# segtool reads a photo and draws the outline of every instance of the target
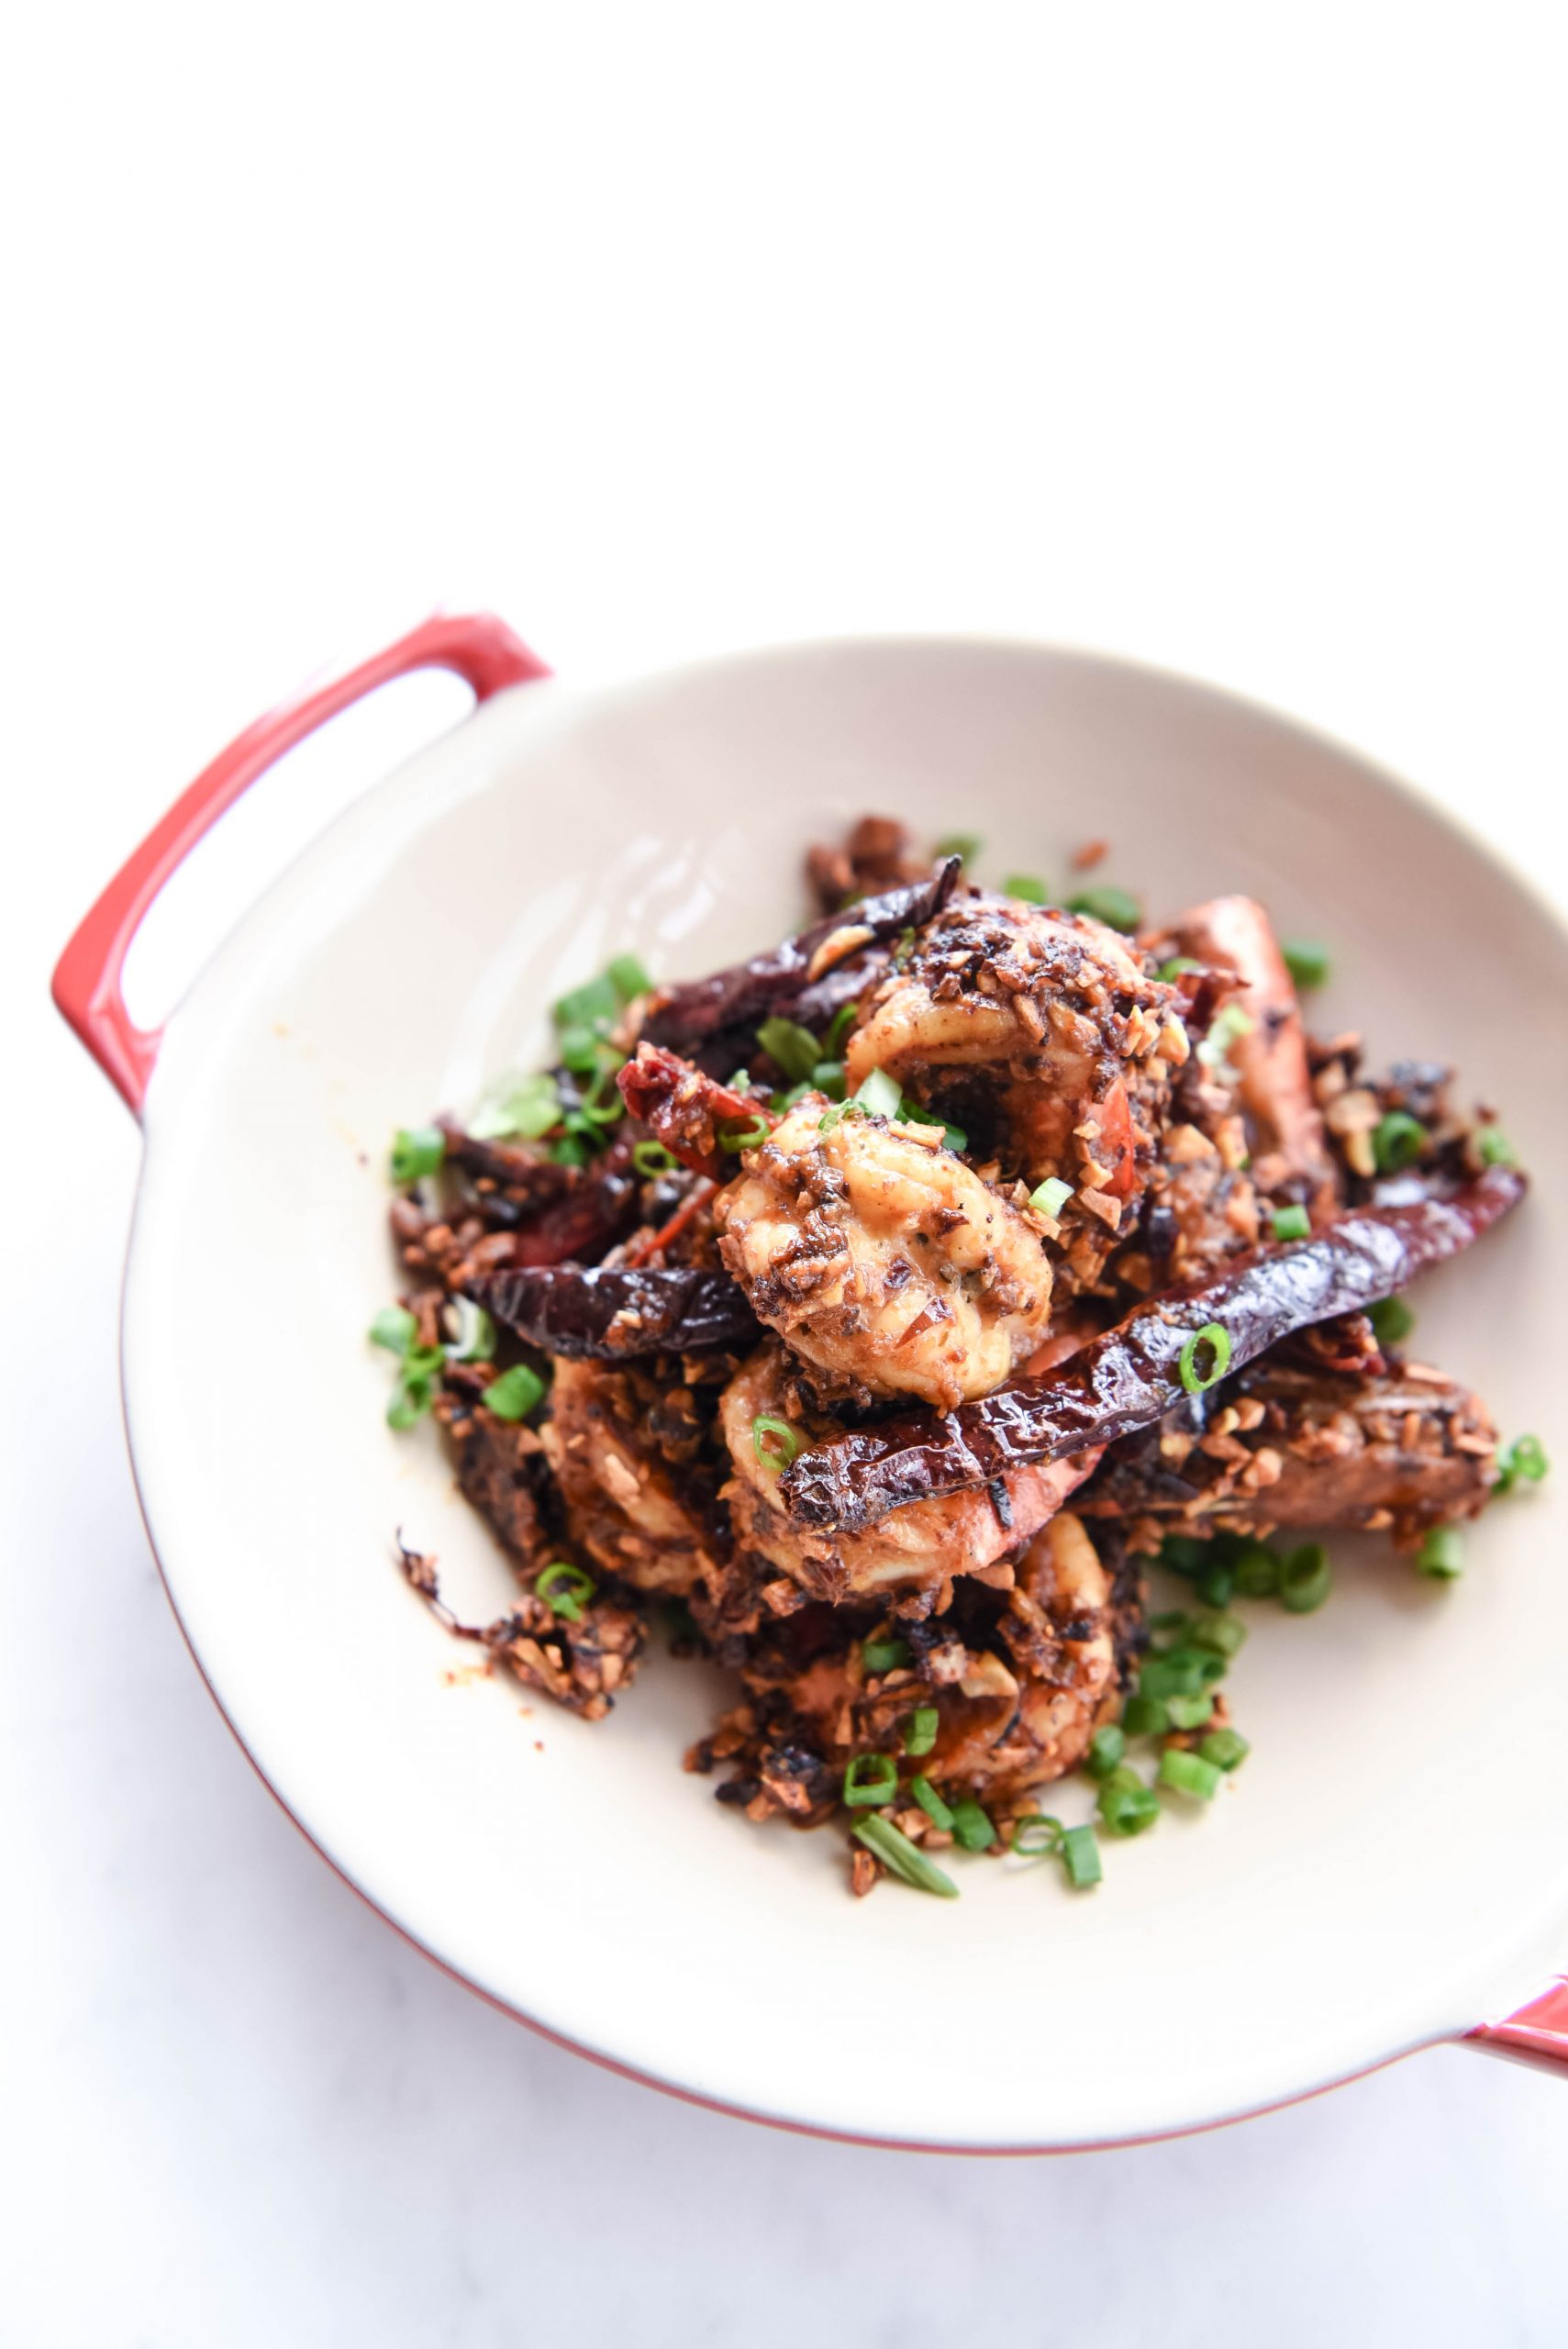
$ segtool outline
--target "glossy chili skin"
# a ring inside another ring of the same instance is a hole
[[[838,963],[870,943],[926,924],[949,901],[962,866],[960,858],[949,857],[929,880],[892,890],[844,909],[784,941],[778,948],[697,981],[671,989],[644,1022],[642,1036],[650,1042],[686,1052],[718,1031],[751,1024],[800,996]],[[845,941],[835,952],[833,941]]]
[[[545,1352],[571,1358],[624,1359],[630,1356],[721,1348],[750,1350],[759,1340],[761,1330],[739,1287],[727,1274],[692,1266],[648,1270],[563,1266],[501,1269],[474,1279],[466,1293],[506,1328]]]
[[[1228,1368],[1239,1368],[1296,1329],[1388,1297],[1424,1270],[1460,1252],[1519,1202],[1527,1187],[1523,1174],[1499,1165],[1448,1197],[1343,1214],[1304,1242],[1271,1249],[1143,1306],[1059,1368],[1038,1377],[1016,1378],[945,1416],[910,1412],[805,1452],[783,1475],[780,1486],[793,1522],[803,1528],[860,1529],[898,1508],[988,1481],[1011,1470],[1117,1439],[1158,1419],[1184,1396],[1178,1363],[1189,1337],[1213,1324],[1224,1330],[1230,1342]]]

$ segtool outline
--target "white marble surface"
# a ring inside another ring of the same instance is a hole
[[[1421,776],[1567,896],[1560,557],[1568,518],[1562,453],[1561,18],[1549,8],[1251,10],[794,9],[274,6],[263,23],[155,0],[137,11],[37,12],[18,35],[5,173],[25,364],[8,373],[5,702],[7,1342],[0,1351],[4,2076],[0,2083],[0,2338],[23,2349],[317,2349],[317,2343],[938,2344],[997,2323],[1023,2341],[1549,2343],[1567,2326],[1568,2083],[1449,2051],[1210,2138],[1093,2157],[990,2163],[894,2155],[788,2138],[676,2104],[542,2044],[444,1978],[365,1911],[293,1831],[228,1740],[168,1616],[135,1508],[117,1418],[115,1289],[137,1166],[135,1130],[43,1001],[52,955],[114,863],[225,735],[326,653],[374,640],[438,596],[493,600],[567,673],[599,675],[751,639],[864,626],[991,626],[1138,650],[1282,700]],[[286,777],[148,941],[144,1001],[163,997],[279,859],[405,740],[408,710],[376,714]],[[214,1373],[245,1385],[243,1297],[214,1304]]]

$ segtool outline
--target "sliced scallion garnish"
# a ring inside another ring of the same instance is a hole
[[[1279,1594],[1281,1604],[1289,1611],[1299,1615],[1318,1610],[1329,1597],[1331,1586],[1331,1573],[1326,1551],[1320,1543],[1307,1543],[1286,1554],[1283,1561]]]
[[[867,1639],[862,1644],[862,1659],[865,1671],[872,1675],[880,1675],[906,1665],[910,1660],[910,1651],[906,1642],[896,1634],[880,1638]]]
[[[1062,1836],[1060,1850],[1068,1880],[1073,1888],[1084,1889],[1092,1887],[1102,1880],[1103,1869],[1097,1840],[1093,1827],[1085,1824],[1067,1829]]]
[[[923,1706],[916,1709],[910,1718],[905,1739],[904,1751],[908,1758],[917,1758],[929,1753],[934,1749],[940,1726],[940,1711],[936,1706]]]
[[[1516,1162],[1516,1152],[1509,1138],[1499,1127],[1490,1125],[1482,1128],[1475,1136],[1475,1147],[1483,1166],[1513,1165]]]
[[[1224,1772],[1212,1762],[1207,1761],[1198,1753],[1176,1747],[1167,1747],[1162,1754],[1158,1775],[1162,1783],[1204,1801],[1210,1801],[1223,1781]]]
[[[401,1355],[406,1353],[417,1332],[417,1323],[415,1315],[401,1306],[390,1306],[377,1313],[367,1333],[371,1342]]]
[[[413,1129],[399,1129],[395,1139],[390,1162],[392,1180],[398,1185],[406,1185],[437,1173],[444,1163],[445,1137],[438,1127],[417,1127]]]
[[[757,1041],[792,1083],[810,1079],[821,1055],[821,1048],[816,1036],[808,1029],[777,1015],[762,1022],[757,1030]]]
[[[1310,1236],[1311,1227],[1308,1210],[1303,1206],[1294,1204],[1273,1209],[1272,1218],[1273,1235],[1277,1241],[1288,1241],[1307,1239]]]
[[[1391,1297],[1376,1301],[1367,1308],[1367,1316],[1380,1346],[1397,1344],[1408,1336],[1416,1326],[1415,1315],[1400,1297]]]
[[[914,1887],[948,1898],[959,1898],[958,1886],[889,1820],[874,1814],[856,1822],[851,1831],[891,1873]]]
[[[1464,1565],[1464,1544],[1462,1532],[1456,1525],[1433,1527],[1423,1539],[1416,1556],[1418,1570],[1426,1576],[1440,1580],[1454,1580],[1462,1574]]]
[[[597,1587],[593,1576],[581,1567],[566,1562],[555,1562],[544,1570],[534,1586],[535,1595],[544,1600],[557,1616],[574,1622],[582,1620],[584,1603],[593,1598]]]
[[[917,1803],[940,1831],[951,1831],[953,1824],[953,1812],[923,1774],[913,1777],[909,1790]]]
[[[1319,942],[1305,940],[1284,941],[1280,951],[1295,986],[1299,990],[1307,990],[1323,985],[1329,976],[1330,965],[1327,949]]]
[[[867,1115],[895,1119],[899,1114],[902,1099],[901,1091],[895,1080],[880,1068],[873,1068],[857,1089],[854,1099]]]
[[[1218,1322],[1210,1322],[1189,1335],[1183,1344],[1178,1360],[1178,1374],[1182,1385],[1190,1395],[1198,1396],[1217,1385],[1226,1373],[1232,1356],[1232,1342],[1227,1330]]]
[[[1519,1480],[1538,1484],[1548,1474],[1550,1463],[1539,1438],[1532,1434],[1523,1434],[1498,1452],[1493,1490],[1499,1495],[1507,1494]]]
[[[1136,931],[1142,922],[1142,910],[1139,901],[1124,889],[1111,885],[1081,891],[1068,899],[1067,908],[1070,912],[1086,916],[1125,934]]]
[[[1184,974],[1199,971],[1205,967],[1201,963],[1189,956],[1178,955],[1169,959],[1158,967],[1156,976],[1159,981],[1168,984]]]
[[[962,1848],[973,1852],[986,1851],[997,1840],[995,1825],[981,1805],[972,1798],[965,1798],[951,1807],[951,1831]]]
[[[717,1139],[720,1149],[727,1153],[737,1154],[755,1149],[768,1138],[771,1129],[768,1119],[760,1113],[741,1126],[718,1134]]]
[[[769,1414],[758,1414],[752,1419],[751,1432],[754,1453],[761,1465],[770,1474],[778,1475],[792,1464],[801,1447],[799,1434],[789,1422]]]
[[[651,990],[652,983],[643,964],[635,954],[626,953],[613,959],[607,967],[606,974],[623,1003],[628,1003]]]
[[[1029,874],[1012,874],[1006,876],[1001,885],[1002,894],[1027,903],[1043,906],[1049,899],[1048,885],[1042,877]]]
[[[643,1138],[633,1145],[631,1155],[634,1169],[645,1179],[653,1180],[674,1172],[679,1163],[666,1147],[656,1141]]]
[[[452,1298],[445,1309],[448,1326],[452,1329],[452,1341],[445,1350],[449,1359],[454,1362],[486,1361],[494,1357],[496,1341],[495,1325],[486,1310],[466,1296]]]
[[[963,833],[954,833],[943,837],[935,843],[933,854],[938,861],[943,860],[951,855],[958,855],[965,865],[973,865],[980,853],[984,843],[978,836]]]
[[[877,1807],[891,1800],[897,1793],[897,1765],[893,1757],[878,1753],[853,1756],[845,1771],[842,1785],[842,1798],[847,1806],[858,1808]]]
[[[1083,1766],[1090,1776],[1098,1779],[1107,1778],[1123,1762],[1127,1741],[1125,1729],[1114,1724],[1101,1727],[1093,1735]]]
[[[496,1417],[510,1422],[520,1421],[539,1404],[545,1392],[545,1383],[531,1367],[525,1364],[517,1364],[501,1374],[486,1386],[481,1398],[484,1406]]]
[[[1208,1732],[1202,1740],[1197,1750],[1199,1757],[1228,1774],[1238,1767],[1251,1751],[1250,1742],[1232,1728],[1223,1727]]]
[[[509,1084],[469,1119],[469,1132],[478,1140],[498,1140],[515,1136],[526,1139],[539,1139],[561,1121],[562,1106],[555,1079],[547,1073],[525,1075]]]
[[[1029,1194],[1029,1206],[1034,1211],[1051,1219],[1057,1219],[1065,1204],[1073,1197],[1073,1186],[1060,1178],[1052,1177],[1042,1182]]]
[[[1415,1163],[1428,1140],[1426,1128],[1416,1119],[1405,1111],[1388,1111],[1380,1119],[1372,1134],[1372,1150],[1377,1173],[1385,1174],[1397,1173]]]

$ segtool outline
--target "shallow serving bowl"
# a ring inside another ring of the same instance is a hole
[[[1254,1753],[1209,1809],[1106,1851],[1104,1885],[1074,1896],[1053,1870],[973,1860],[955,1904],[885,1887],[851,1901],[839,1835],[753,1829],[679,1764],[726,1694],[720,1675],[657,1654],[606,1722],[587,1726],[471,1665],[395,1571],[394,1534],[439,1555],[444,1591],[471,1620],[503,1611],[513,1586],[505,1561],[456,1491],[432,1428],[386,1430],[387,1366],[362,1334],[393,1287],[384,1163],[393,1129],[471,1102],[502,1068],[541,1054],[551,997],[629,948],[660,977],[698,974],[796,925],[803,847],[867,807],[988,841],[983,872],[1067,873],[1070,852],[1091,835],[1114,843],[1106,873],[1165,913],[1218,891],[1249,891],[1334,952],[1314,1025],[1364,1030],[1373,1060],[1407,1054],[1456,1062],[1466,1095],[1497,1105],[1536,1185],[1520,1214],[1419,1293],[1418,1349],[1480,1387],[1504,1428],[1564,1450],[1568,937],[1550,909],[1429,803],[1339,745],[1213,689],[1125,663],[1033,645],[965,640],[826,642],[750,654],[587,694],[553,680],[498,622],[441,618],[242,736],[172,810],[86,919],[56,974],[58,1000],[145,1122],[146,1150],[125,1290],[126,1419],[148,1526],[184,1633],[235,1733],[308,1837],[387,1918],[467,1981],[536,2026],[648,2079],[761,2118],[887,2142],[983,2149],[1062,2148],[1179,2131],[1285,2100],[1446,2037],[1548,2056],[1567,2044],[1568,1780],[1566,1487],[1562,1479],[1496,1506],[1472,1535],[1463,1581],[1429,1586],[1381,1543],[1341,1544],[1332,1602],[1309,1619],[1260,1608],[1229,1687]],[[429,664],[465,675],[482,706],[336,821],[228,939],[158,1038],[130,1025],[117,979],[137,921],[195,837],[279,751],[375,685]],[[211,1376],[211,1265],[249,1300],[245,1379]]]

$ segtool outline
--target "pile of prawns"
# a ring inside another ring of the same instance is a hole
[[[777,949],[694,984],[655,988],[634,963],[558,1008],[562,1063],[485,1119],[417,1130],[392,1219],[404,1273],[402,1420],[431,1405],[462,1485],[512,1555],[522,1594],[501,1621],[467,1631],[528,1685],[592,1720],[628,1685],[662,1600],[679,1650],[706,1652],[740,1676],[739,1702],[686,1758],[751,1820],[850,1820],[852,1888],[891,1875],[939,1893],[957,1888],[932,1855],[950,1847],[1056,1853],[1075,1885],[1099,1875],[1095,1832],[1043,1816],[1036,1790],[1080,1767],[1098,1778],[1101,1829],[1137,1833],[1161,1808],[1127,1753],[1129,1734],[1151,1739],[1157,1786],[1204,1798],[1246,1752],[1218,1684],[1242,1632],[1225,1602],[1235,1586],[1310,1607],[1329,1586],[1321,1546],[1275,1552],[1275,1536],[1381,1530],[1439,1574],[1454,1568],[1457,1527],[1510,1479],[1485,1407],[1439,1370],[1403,1356],[1401,1290],[1420,1271],[1462,1251],[1519,1202],[1526,1184],[1495,1124],[1451,1109],[1445,1069],[1409,1063],[1370,1079],[1354,1035],[1311,1042],[1288,963],[1259,904],[1221,896],[1157,930],[1113,928],[1121,893],[1090,893],[1075,912],[967,885],[962,855],[916,860],[899,825],[872,818],[807,864],[823,917]],[[1188,1575],[1209,1611],[1148,1628],[1145,1568],[1156,1555]],[[442,1615],[431,1560],[405,1550],[408,1576]]]

